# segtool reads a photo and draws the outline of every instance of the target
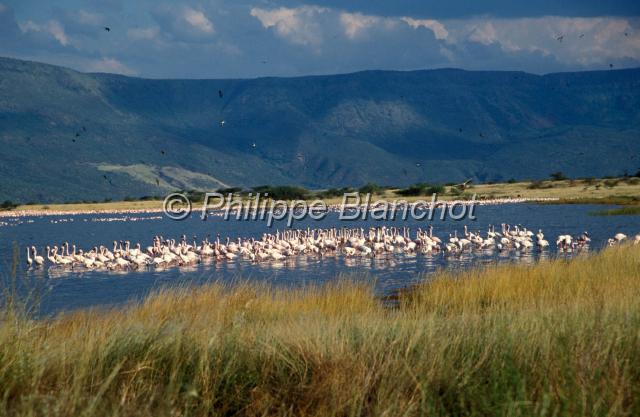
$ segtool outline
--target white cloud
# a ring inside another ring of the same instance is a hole
[[[23,33],[34,32],[45,32],[49,34],[55,38],[61,45],[66,46],[69,44],[69,39],[65,32],[64,28],[59,22],[55,20],[51,20],[45,25],[40,25],[30,20],[26,21],[19,24],[20,29]]]
[[[59,43],[64,46],[68,45],[69,41],[62,25],[57,21],[53,20],[48,23],[48,30]]]
[[[353,39],[359,35],[363,31],[379,23],[382,19],[376,16],[364,15],[360,13],[348,13],[344,12],[340,14],[340,21],[348,38]]]
[[[128,29],[127,34],[127,38],[134,40],[151,40],[155,38],[159,33],[159,27],[150,27],[148,28],[136,28]]]
[[[485,45],[489,45],[497,41],[498,37],[497,32],[492,22],[483,22],[472,28],[469,38],[471,41],[478,42]]]
[[[187,7],[184,9],[183,16],[184,20],[193,27],[202,32],[208,34],[213,34],[215,31],[214,27],[211,21],[207,18],[203,12],[192,9],[192,8]]]
[[[434,34],[437,39],[441,40],[445,40],[448,38],[449,34],[444,25],[437,20],[427,19],[416,19],[409,17],[404,17],[400,19],[408,24],[411,28],[416,29],[422,27],[430,29]]]
[[[303,6],[295,8],[288,8],[282,7],[277,9],[269,10],[254,7],[250,11],[251,16],[255,17],[260,21],[264,28],[274,28],[277,34],[281,37],[293,43],[305,45],[309,44],[316,45],[322,43],[322,34],[321,25],[314,19],[319,15],[328,12],[330,9],[314,6]]]
[[[87,66],[87,71],[94,72],[114,73],[118,74],[127,75],[135,75],[138,73],[136,71],[130,68],[116,59],[110,58],[103,58],[99,60],[90,61]]]
[[[537,18],[525,18],[503,19],[480,18],[452,21],[447,24],[452,39],[456,42],[467,40],[485,45],[498,44],[504,52],[539,52],[545,55],[552,55],[557,61],[567,65],[587,65],[604,64],[613,59],[640,59],[640,31],[632,30],[633,26],[627,18],[607,17],[590,18],[546,16]]]

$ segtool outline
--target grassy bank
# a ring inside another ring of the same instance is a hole
[[[410,415],[640,415],[640,249],[636,246],[608,250],[600,254],[571,261],[545,262],[534,267],[516,266],[492,267],[455,276],[440,274],[431,282],[401,296],[398,309],[383,308],[367,286],[343,283],[324,288],[286,291],[244,285],[226,289],[218,285],[190,290],[164,291],[137,305],[110,312],[78,312],[46,321],[30,321],[8,313],[0,323],[0,415],[145,415],[149,416],[206,415]]]
[[[605,210],[597,211],[593,214],[602,216],[621,215],[640,215],[640,205],[633,206],[627,206],[614,209]]]
[[[469,199],[475,193],[478,199],[541,198],[555,198],[559,200],[546,203],[548,204],[637,204],[640,199],[640,178],[616,178],[614,179],[601,179],[525,181],[485,184],[472,184],[463,190],[455,186],[437,186],[443,190],[437,194],[439,200]],[[14,210],[20,211],[49,212],[142,210],[162,210],[162,201],[148,199],[140,201],[124,201],[97,203],[39,204],[17,205]],[[411,202],[418,200],[430,200],[431,192],[424,195],[402,195],[405,190],[384,188],[375,186],[376,194],[372,196],[372,202],[380,199],[391,200],[405,200]],[[315,192],[302,189],[309,200],[322,199],[328,204],[340,204],[342,200],[342,192],[327,197],[326,191]],[[202,204],[194,203],[194,209],[200,209]],[[296,189],[298,187],[278,187]],[[228,190],[242,190],[238,188]]]

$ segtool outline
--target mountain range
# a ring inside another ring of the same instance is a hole
[[[214,190],[221,187],[287,184],[316,188],[362,185],[367,182],[397,186],[420,182],[452,182],[472,178],[477,181],[544,178],[558,170],[571,177],[615,175],[640,169],[640,69],[613,70],[535,75],[523,72],[446,70],[368,71],[350,74],[288,78],[185,80],[144,79],[110,74],[83,73],[58,66],[0,57],[0,200],[51,202],[162,195],[173,189]]]

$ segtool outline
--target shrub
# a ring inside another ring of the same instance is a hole
[[[568,178],[560,171],[558,171],[550,174],[550,178],[554,181],[558,181],[565,180]]]
[[[4,202],[0,204],[0,209],[3,210],[12,210],[18,206],[19,205],[15,203],[10,200],[5,200]]]
[[[539,180],[535,180],[531,182],[527,188],[530,189],[546,189],[553,188],[553,185],[544,181]]]
[[[382,194],[385,190],[380,186],[374,183],[370,182],[363,186],[358,189],[359,192],[363,194]]]
[[[268,194],[268,197],[278,200],[300,200],[307,199],[310,195],[309,191],[301,187],[289,186],[259,186],[253,188],[253,192],[259,192],[263,194]]]
[[[445,186],[438,184],[418,183],[412,185],[405,189],[399,190],[397,193],[402,196],[417,196],[424,195],[441,194],[445,192]]]
[[[619,184],[620,180],[618,179],[608,179],[602,182],[607,188],[613,188]]]

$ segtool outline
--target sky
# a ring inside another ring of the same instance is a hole
[[[64,66],[87,72],[105,72],[152,78],[249,78],[265,76],[294,76],[343,73],[365,70],[407,70],[441,68],[459,68],[471,70],[516,70],[540,74],[561,71],[599,70],[640,66],[640,1],[564,0],[481,0],[340,0],[318,1],[280,0],[211,0],[189,1],[137,0],[0,0],[0,56],[32,60]]]

